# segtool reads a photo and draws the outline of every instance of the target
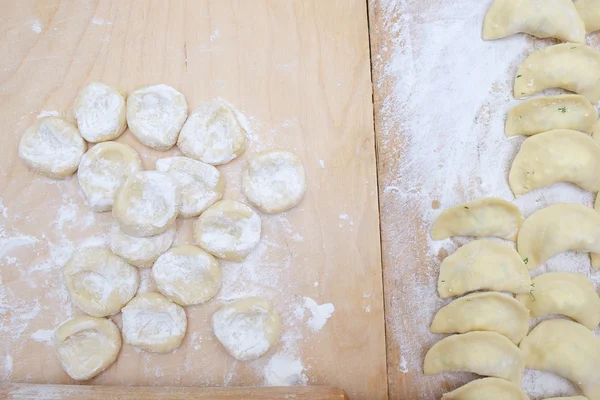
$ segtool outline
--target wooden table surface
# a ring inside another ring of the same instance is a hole
[[[376,167],[366,1],[360,0],[297,1],[171,0],[4,0],[0,2],[0,150],[0,380],[37,383],[73,383],[61,369],[50,345],[54,327],[79,312],[70,302],[61,279],[61,268],[77,246],[106,242],[111,220],[110,213],[93,213],[86,208],[75,178],[57,182],[29,171],[17,157],[17,144],[22,133],[40,114],[57,113],[71,119],[70,108],[79,89],[94,79],[118,86],[126,92],[150,83],[169,83],[185,94],[191,110],[205,100],[222,96],[245,114],[252,128],[250,148],[242,158],[220,168],[227,181],[226,198],[243,199],[239,192],[240,168],[249,155],[271,147],[296,150],[305,164],[309,188],[303,202],[289,213],[263,217],[262,241],[245,263],[222,263],[224,282],[218,297],[206,305],[187,308],[188,333],[182,347],[170,355],[145,354],[125,344],[117,362],[91,383],[113,385],[249,386],[265,384],[264,368],[271,355],[282,354],[302,363],[307,384],[326,384],[343,388],[354,399],[386,399],[387,385]],[[255,293],[269,298],[283,317],[282,341],[266,357],[248,363],[234,361],[211,334],[209,318],[217,307],[232,298]],[[331,303],[336,309],[321,330],[311,330],[307,322],[311,316],[305,297],[319,304]],[[161,153],[143,147],[127,132],[118,140],[136,147],[149,170],[157,157],[175,154],[177,150]],[[192,243],[191,220],[179,221],[177,244]],[[141,291],[154,288],[149,272],[144,270]]]

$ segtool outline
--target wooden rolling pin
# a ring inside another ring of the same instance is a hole
[[[234,388],[167,387],[137,387],[115,386],[67,385],[33,384],[9,383],[0,385],[0,399],[13,400],[163,400],[195,400],[200,399],[223,400],[276,400],[283,399],[306,400],[348,400],[346,393],[340,389],[324,386],[288,387]]]

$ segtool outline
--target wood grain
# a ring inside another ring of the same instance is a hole
[[[89,237],[105,238],[112,216],[87,211],[75,178],[56,182],[29,171],[17,157],[18,138],[42,110],[55,110],[70,119],[70,108],[79,89],[92,79],[102,81],[128,91],[150,83],[169,83],[184,93],[191,109],[206,100],[221,96],[245,113],[253,129],[249,151],[240,159],[220,168],[227,181],[226,198],[243,199],[239,191],[239,170],[249,155],[268,148],[290,148],[301,156],[308,175],[308,192],[300,206],[280,216],[263,216],[263,241],[245,264],[223,263],[224,285],[218,298],[203,306],[187,308],[189,330],[182,348],[169,355],[148,354],[125,344],[116,363],[90,383],[116,385],[256,386],[264,384],[263,368],[272,354],[283,353],[302,360],[309,383],[339,386],[356,399],[384,399],[387,392],[377,189],[366,4],[361,0],[314,1],[154,0],[25,0],[17,2],[3,0],[0,31],[0,152],[0,187],[2,203],[0,213],[0,380],[39,383],[73,383],[61,369],[50,344],[52,330],[70,316],[80,314],[70,303],[59,272],[70,254]],[[233,360],[212,335],[209,320],[219,305],[240,294],[260,294],[270,299],[283,317],[284,329],[280,344],[263,358],[247,364]],[[306,326],[311,313],[302,307],[304,296],[335,305],[335,312],[323,328],[315,332]],[[162,154],[143,147],[127,131],[118,141],[130,144],[140,152],[147,168],[153,168],[155,158],[178,153],[176,149]],[[192,243],[191,220],[179,221],[177,244]],[[152,290],[153,284],[145,271],[143,290]]]
[[[133,387],[111,386],[44,385],[11,383],[7,385],[0,385],[0,398],[8,400],[112,400],[183,400],[200,399],[223,400],[243,399],[262,400],[273,400],[293,398],[303,400],[343,400],[349,398],[343,390],[325,386],[293,387],[243,388],[208,388],[186,387]]]

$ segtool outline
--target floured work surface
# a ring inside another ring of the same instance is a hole
[[[272,148],[290,149],[300,156],[306,169],[308,190],[300,205],[287,213],[263,217],[263,235],[260,243],[244,263],[222,262],[223,285],[217,297],[206,305],[186,308],[189,324],[184,344],[172,354],[160,355],[140,352],[125,344],[116,363],[92,382],[96,384],[231,386],[273,384],[331,384],[345,389],[352,398],[383,399],[387,392],[376,178],[370,80],[366,5],[363,1],[289,2],[121,1],[96,2],[25,1],[3,8],[0,77],[1,156],[0,251],[0,379],[19,382],[72,383],[60,367],[51,345],[54,327],[79,312],[68,299],[60,268],[80,245],[106,243],[112,218],[109,213],[92,213],[85,205],[76,179],[54,181],[29,171],[16,155],[19,137],[38,115],[57,114],[68,116],[79,88],[96,79],[129,91],[146,84],[167,83],[184,93],[191,110],[202,102],[220,96],[245,114],[251,129],[249,148],[242,158],[220,168],[226,178],[226,198],[240,200],[241,168],[250,155]],[[283,328],[280,343],[261,360],[237,363],[216,340],[210,329],[210,316],[224,302],[246,295],[261,295],[271,300],[282,318]],[[176,149],[162,154],[143,146],[128,131],[118,140],[132,145],[141,154],[146,168],[152,170],[156,158],[176,154]],[[193,243],[190,220],[178,220],[177,244]],[[151,290],[153,285],[149,270],[143,270],[141,291]]]
[[[495,41],[482,41],[481,36],[484,16],[492,0],[417,1],[371,0],[370,10],[376,128],[379,162],[379,186],[381,202],[382,242],[385,287],[390,399],[435,399],[477,377],[467,373],[449,373],[433,376],[423,376],[423,359],[428,349],[445,335],[430,334],[429,327],[435,313],[452,299],[440,300],[436,289],[440,262],[470,238],[457,238],[433,242],[429,233],[434,219],[446,208],[484,196],[497,196],[513,202],[514,197],[508,185],[508,170],[524,136],[505,138],[504,123],[507,111],[521,102],[512,97],[516,67],[535,49],[554,44],[552,40],[539,40],[522,34]],[[594,195],[569,184],[557,184],[519,197],[515,202],[526,217],[535,211],[557,202],[580,203],[591,207]],[[524,389],[533,400],[579,392],[570,382],[549,373],[527,370],[523,382]],[[600,272],[591,270],[588,253],[563,253],[550,260],[545,266],[532,271],[534,276],[549,271],[580,272],[590,277],[598,288]],[[598,36],[588,35],[588,43],[598,48]]]

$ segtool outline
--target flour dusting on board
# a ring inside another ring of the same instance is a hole
[[[410,374],[410,385],[419,391],[419,398],[432,399],[474,378],[471,374],[445,374],[426,378],[422,372],[422,361],[427,350],[443,336],[430,334],[429,325],[436,311],[448,302],[438,298],[436,288],[439,265],[443,258],[469,241],[465,238],[431,242],[429,231],[434,220],[444,209],[483,196],[494,196],[515,202],[526,217],[535,211],[556,202],[581,203],[591,207],[593,196],[571,185],[559,184],[514,199],[507,182],[508,171],[523,137],[507,138],[504,134],[504,121],[507,111],[519,102],[512,98],[512,85],[517,65],[531,52],[552,43],[520,35],[489,42],[481,40],[482,22],[492,0],[451,1],[383,0],[377,6],[377,36],[392,38],[376,45],[373,57],[375,83],[379,97],[378,124],[380,163],[384,160],[390,173],[380,176],[384,261],[389,268],[384,269],[388,293],[387,322],[392,341],[399,354],[390,361],[391,373]],[[562,394],[575,394],[572,387],[554,375],[527,370],[524,382],[525,391],[535,399]],[[590,275],[588,254],[567,253],[556,256],[534,274],[555,270],[580,272]],[[591,277],[597,281],[598,271]]]

